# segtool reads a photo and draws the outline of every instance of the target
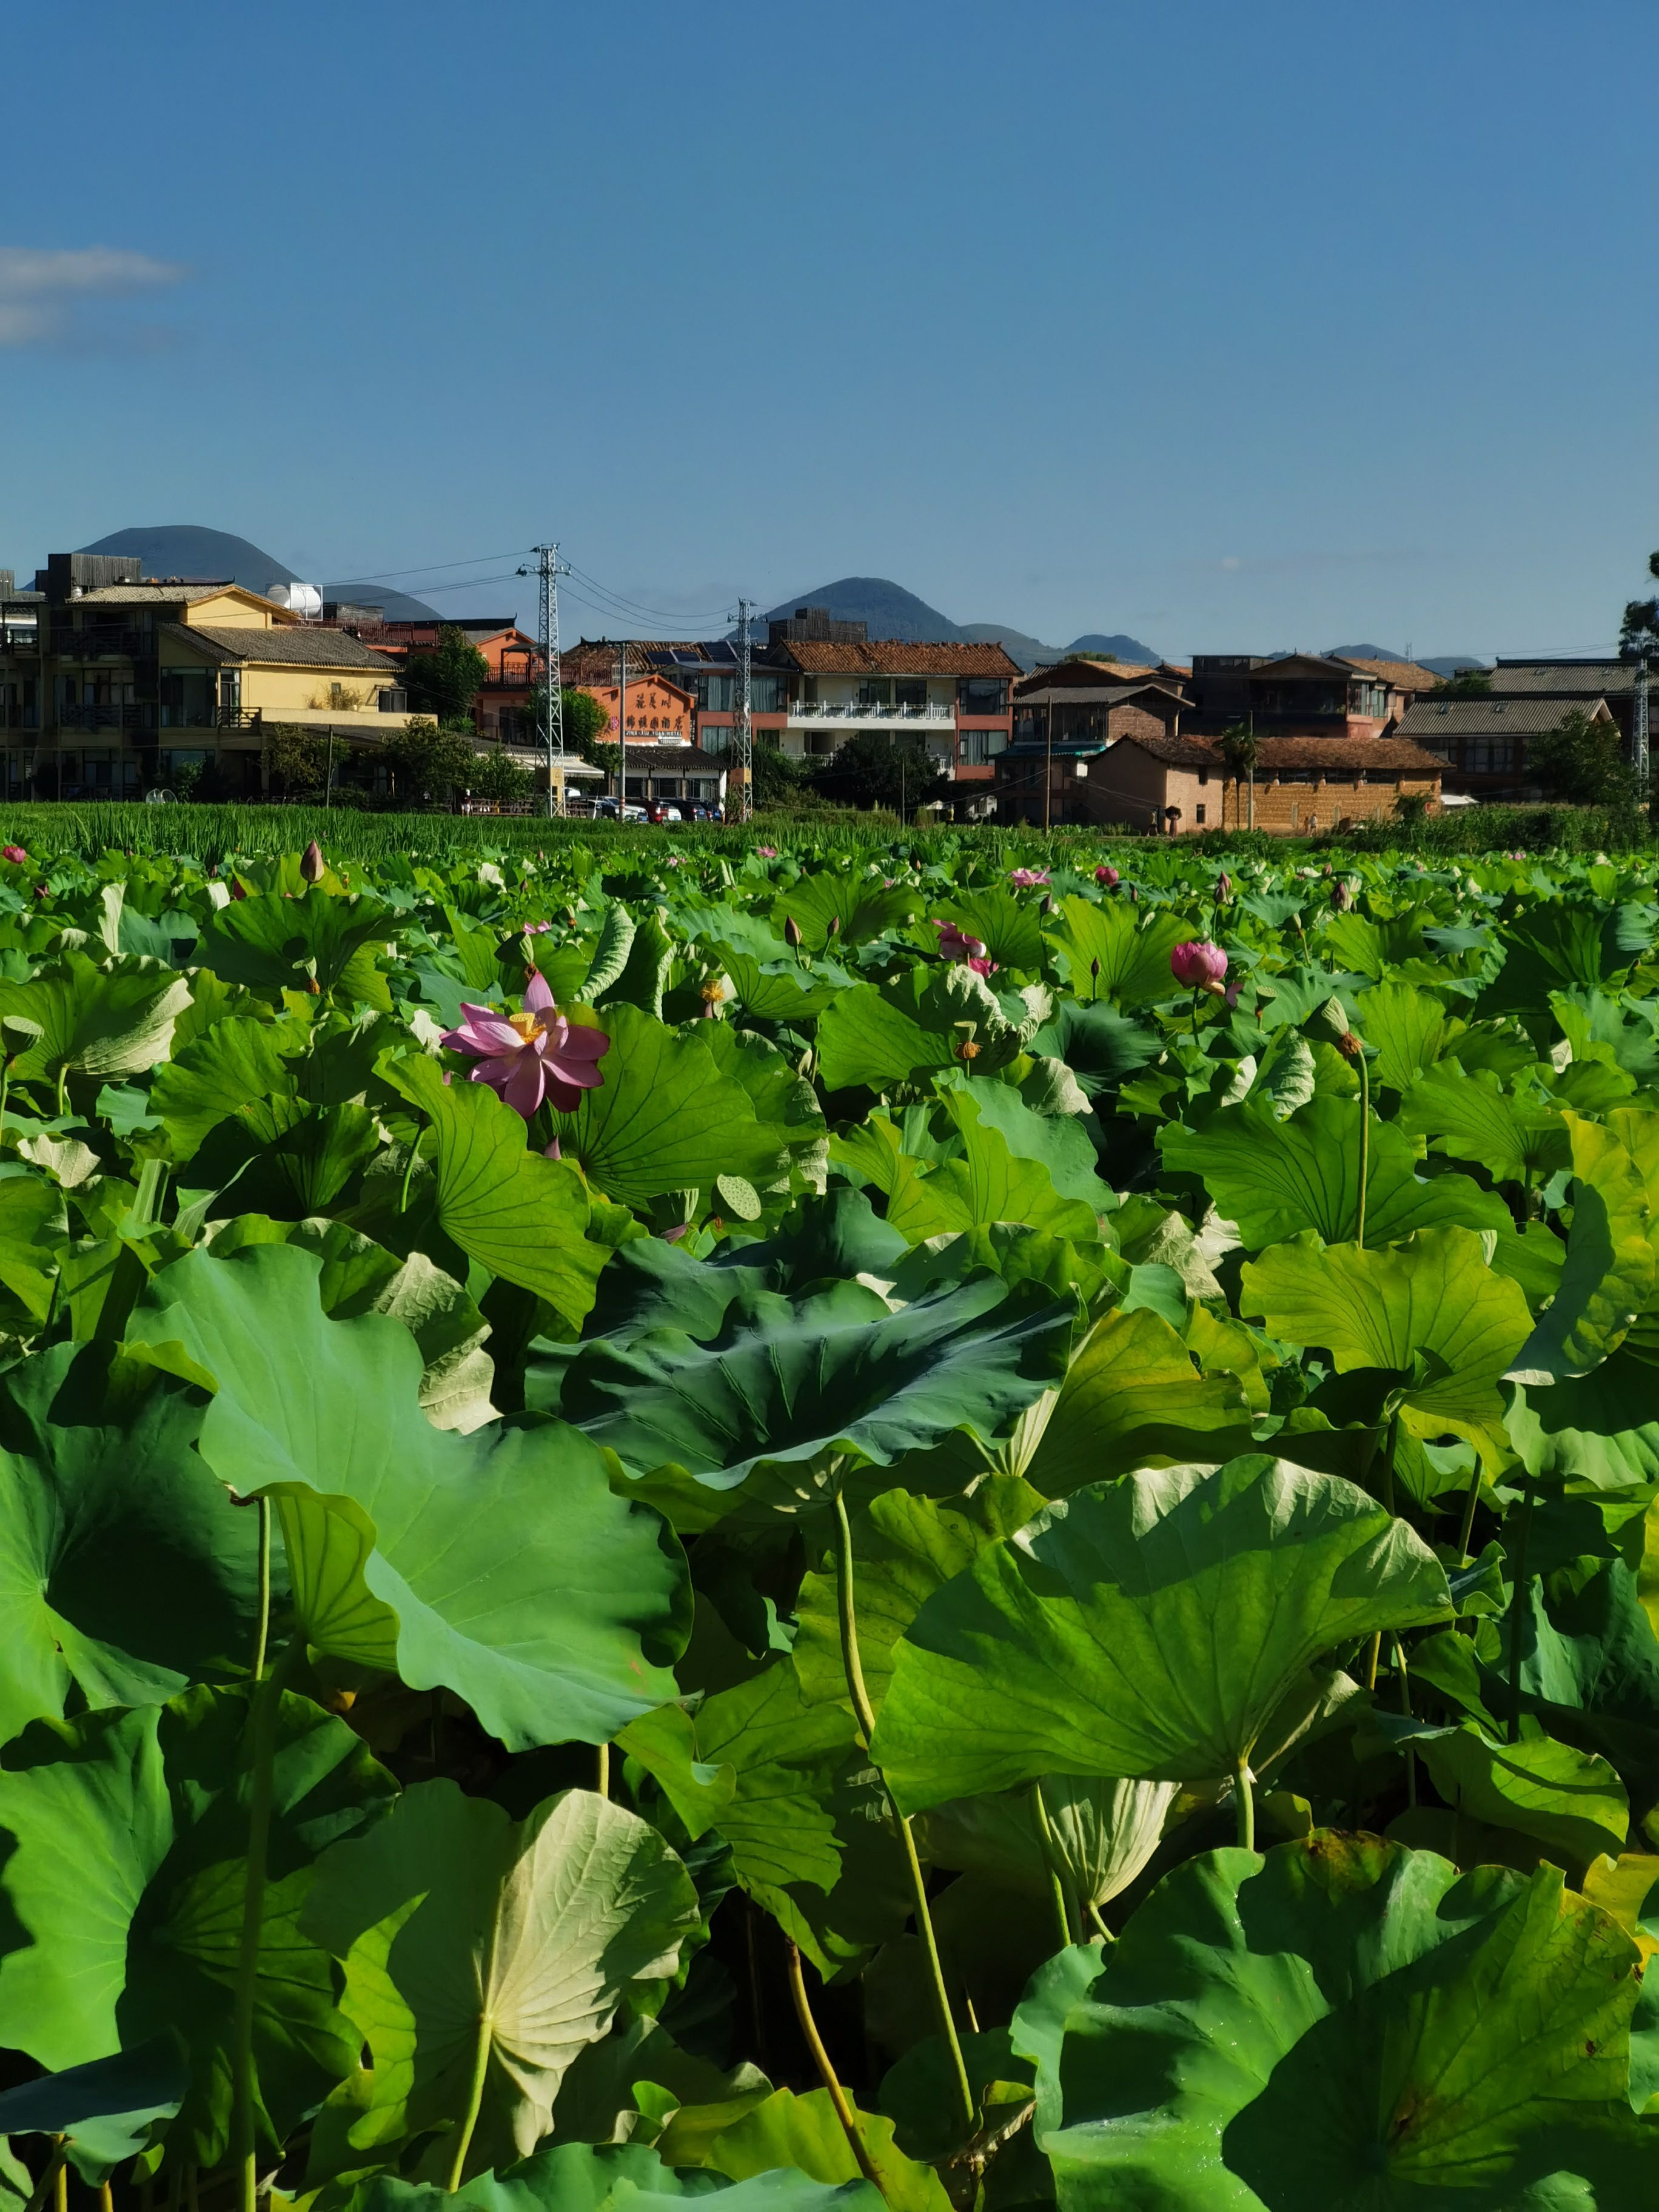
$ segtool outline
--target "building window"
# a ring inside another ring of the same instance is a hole
[[[1200,787],[1207,787],[1208,780],[1208,770],[1199,770],[1197,777],[1197,781]]]
[[[901,708],[925,708],[927,702],[927,691],[925,679],[898,679],[893,685],[894,703]]]
[[[757,671],[750,673],[751,711],[758,713],[774,713],[779,711],[782,703],[781,691],[782,678],[775,673]]]
[[[866,678],[860,683],[858,703],[862,706],[887,706],[892,703],[893,685],[889,678]]]
[[[1206,806],[1200,803],[1195,809],[1195,821],[1198,826],[1204,826],[1206,820]],[[1206,780],[1200,776],[1200,782]]]
[[[970,678],[959,680],[957,689],[957,707],[960,713],[976,715],[1000,714],[1006,708],[1008,686],[1006,679]]]

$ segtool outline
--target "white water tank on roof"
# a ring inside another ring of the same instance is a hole
[[[319,587],[311,584],[296,581],[272,586],[266,595],[277,605],[284,606],[305,619],[319,619],[321,616],[323,602]]]

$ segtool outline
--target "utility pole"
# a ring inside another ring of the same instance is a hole
[[[620,662],[618,728],[619,766],[618,825],[625,825],[627,808],[627,751],[626,735],[627,639],[619,640]]]
[[[554,763],[556,754],[562,766],[563,755],[562,706],[556,589],[556,578],[562,568],[556,544],[532,547],[537,557],[539,590],[539,645],[544,665],[545,693],[542,719],[542,738],[547,771],[545,811],[549,818],[562,809],[555,802]],[[521,567],[519,574],[532,573]]]
[[[753,749],[751,709],[751,646],[749,623],[753,603],[741,597],[737,604],[739,633],[733,726],[733,778],[738,781],[738,819],[745,823],[753,816]]]
[[[1045,708],[1045,757],[1043,821],[1045,834],[1051,829],[1052,778],[1052,750],[1054,708],[1052,702]]]

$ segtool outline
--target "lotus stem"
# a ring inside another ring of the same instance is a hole
[[[1413,1717],[1409,1686],[1408,1668],[1403,1642],[1397,1632],[1393,1638],[1393,1654],[1400,1683],[1402,1711],[1407,1718]],[[1408,1807],[1415,1810],[1418,1802],[1416,1760],[1414,1750],[1408,1741],[1406,1751]]]
[[[857,2124],[856,2116],[836,2074],[813,2016],[804,1982],[799,1950],[794,1941],[787,1942],[788,1979],[798,2022],[856,2162],[865,2179],[881,2191],[881,2182]]]
[[[1520,1741],[1521,1702],[1521,1651],[1525,1612],[1530,1596],[1527,1563],[1534,1492],[1529,1482],[1524,1491],[1520,1516],[1515,1558],[1509,1631],[1509,1674],[1506,1741],[1512,1745]]]
[[[41,2212],[48,2195],[56,2188],[60,2206],[66,2197],[66,2177],[64,2169],[65,2138],[58,2135],[52,2138],[53,2146],[48,2161],[25,2207],[25,2212]]]
[[[1235,1773],[1239,1846],[1252,1852],[1255,1849],[1255,1814],[1252,1778],[1248,1753],[1240,1753],[1237,1761]]]
[[[244,1910],[235,1984],[232,2047],[232,2154],[240,2170],[241,2212],[256,2212],[257,2181],[252,2039],[270,1832],[273,1804],[276,1738],[283,1684],[304,1649],[299,1638],[287,1646],[269,1675],[252,1687],[248,1728],[250,1775],[249,1824]]]
[[[1360,1094],[1358,1208],[1357,1212],[1356,1248],[1364,1250],[1364,1239],[1370,1143],[1369,1072],[1362,1043],[1356,1056]]]
[[[1075,1940],[1066,1893],[1059,1869],[1059,1855],[1046,1806],[1041,1777],[1031,1784],[1031,1808],[1050,1887],[1062,1950]]]
[[[465,2162],[481,2111],[493,2035],[493,2021],[486,2009],[479,2021],[467,2110],[462,2121],[447,2186],[452,2195],[461,2188]],[[492,1940],[490,1971],[485,1978],[486,1988],[494,1973],[494,1944]]]
[[[258,1519],[257,1629],[251,1675],[256,1685],[264,1675],[268,1645],[270,1592],[271,1537],[270,1503],[268,1495],[262,1493],[255,1500]]]
[[[1086,1911],[1097,1936],[1107,1944],[1116,1942],[1116,1936],[1104,1921],[1098,1908],[1092,1899],[1085,1899]]]
[[[1465,1502],[1459,1538],[1460,1562],[1466,1568],[1471,1564],[1471,1542],[1474,1519],[1482,1485],[1483,1472],[1482,1464],[1477,1453],[1473,1474]]]
[[[418,1153],[418,1146],[422,1130],[418,1123],[411,1136],[400,1193],[398,1209],[400,1214],[407,1211],[412,1176]]]
[[[951,2060],[960,2118],[965,2132],[972,2134],[976,2110],[946,1985],[927,1899],[926,1883],[909,1820],[899,1809],[884,1774],[881,1783],[896,1820],[910,1879],[917,1929],[921,1939],[933,1988],[936,2014]],[[858,1645],[852,1536],[843,1491],[838,1482],[834,1497],[838,1614],[844,1672],[863,1746],[867,1750],[874,1734],[875,1717],[866,1690]]]
[[[66,1061],[60,1065],[58,1073],[56,1091],[57,1113],[60,1118],[64,1113],[66,1109],[66,1091],[68,1068]]]
[[[110,2182],[106,2179],[99,2185],[99,2195],[100,2212],[113,2212],[112,2196]]]
[[[610,1795],[611,1750],[609,1743],[603,1743],[597,1747],[596,1773],[596,1788],[599,1795],[608,1798]]]

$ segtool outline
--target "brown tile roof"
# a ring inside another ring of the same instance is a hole
[[[1338,659],[1364,674],[1400,690],[1418,693],[1435,690],[1443,679],[1433,671],[1413,661],[1364,659],[1340,654]]]
[[[1444,763],[1407,738],[1285,738],[1261,739],[1255,775],[1259,781],[1288,771],[1319,771],[1340,781],[1368,772],[1438,777]],[[1218,739],[1183,737],[1164,738],[1135,736],[1119,739],[1120,744],[1138,745],[1149,755],[1170,765],[1226,769]]]
[[[349,633],[305,624],[273,627],[164,624],[161,632],[173,639],[204,648],[209,658],[219,662],[245,662],[399,674],[402,664],[371,649]]]
[[[1401,720],[1401,735],[1433,745],[1456,736],[1543,734],[1559,730],[1566,714],[1576,708],[1593,720],[1613,720],[1603,699],[1586,696],[1581,698],[1518,696],[1423,701],[1414,704]]]
[[[1057,662],[1039,664],[1014,688],[1016,698],[1058,684],[1093,686],[1137,683],[1158,674],[1152,665],[1112,661],[1097,655],[1067,655]]]
[[[158,605],[191,605],[232,591],[269,609],[285,623],[299,620],[290,611],[230,579],[222,581],[170,584],[149,581],[86,588],[73,605],[155,606]]]
[[[1023,672],[999,642],[908,642],[889,640],[847,644],[805,640],[783,641],[774,648],[777,659],[810,673],[877,674],[902,676],[926,675],[1018,678]]]

